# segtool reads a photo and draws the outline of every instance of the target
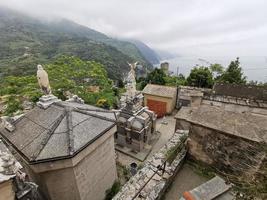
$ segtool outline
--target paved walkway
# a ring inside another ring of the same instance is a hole
[[[200,185],[208,180],[207,178],[200,176],[194,172],[191,166],[185,163],[177,174],[173,182],[169,188],[168,189],[165,195],[165,200],[179,200],[182,196],[183,192],[188,191]]]
[[[157,142],[154,144],[150,153],[148,156],[148,158],[152,156],[155,153],[161,149],[173,135],[174,133],[175,126],[175,122],[174,115],[170,115],[172,116],[166,116],[164,120],[168,124],[162,124],[163,118],[157,119],[156,126],[156,130],[161,134]]]

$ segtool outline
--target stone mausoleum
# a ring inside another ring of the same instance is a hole
[[[125,146],[136,151],[140,151],[143,150],[146,144],[150,144],[152,138],[155,133],[156,119],[156,115],[146,107],[142,107],[142,100],[143,98],[141,94],[135,96],[135,99],[127,100],[126,102],[126,106],[122,108],[117,117],[117,132],[115,138],[116,143],[122,146]]]
[[[135,74],[134,70],[135,68],[135,63],[131,65],[131,70],[128,75],[127,84],[127,88],[126,99],[123,106],[120,111],[117,115],[117,132],[115,135],[115,140],[118,145],[123,147],[127,147],[133,150],[138,152],[143,150],[146,146],[146,144],[148,148],[155,133],[156,120],[156,116],[154,112],[149,110],[147,107],[143,107],[143,95],[139,92],[136,91],[135,82]]]
[[[39,83],[43,91],[47,91],[37,104],[35,108],[16,120],[10,122],[5,126],[0,127],[0,133],[9,146],[16,154],[15,155],[24,167],[31,180],[38,184],[41,192],[45,199],[56,200],[101,200],[105,198],[105,191],[110,188],[117,178],[117,174],[115,161],[114,134],[116,131],[115,116],[114,112],[109,112],[96,107],[84,104],[82,99],[75,96],[67,101],[60,101],[48,91],[49,84],[44,85],[42,79]],[[40,80],[43,74],[40,73]],[[49,82],[46,79],[45,83]]]
[[[23,161],[26,169],[32,180],[38,184],[43,195],[48,199],[56,200],[60,199],[69,200],[77,200],[81,199],[100,200],[105,197],[105,191],[110,188],[117,177],[115,161],[114,139],[114,135],[116,128],[114,121],[115,117],[113,113],[102,112],[91,106],[75,102],[55,102],[44,109],[40,107],[36,107],[32,110],[16,121],[12,123],[14,130],[7,130],[4,126],[0,130],[1,134],[4,138],[18,154],[19,158]]]

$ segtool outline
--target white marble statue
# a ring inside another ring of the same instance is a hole
[[[134,98],[134,97],[136,93],[136,84],[135,75],[136,77],[135,72],[136,66],[138,62],[137,62],[130,64],[129,62],[128,65],[129,65],[131,69],[128,74],[127,79],[127,83],[126,87],[127,89],[127,93],[128,97],[133,98]]]
[[[41,89],[45,95],[47,95],[51,94],[51,89],[49,83],[48,75],[46,71],[45,71],[41,65],[38,65],[37,67],[38,71],[37,69],[37,75],[38,83]]]

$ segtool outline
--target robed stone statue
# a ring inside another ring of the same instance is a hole
[[[45,95],[47,95],[51,94],[51,89],[49,84],[49,80],[47,72],[45,71],[41,65],[38,65],[37,68],[38,69],[37,72],[37,77],[38,83],[42,91]]]

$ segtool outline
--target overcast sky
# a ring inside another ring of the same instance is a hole
[[[153,0],[65,0],[0,0],[0,4],[33,15],[43,16],[47,18],[60,17],[67,18],[114,37],[123,38],[133,38],[141,40],[153,48],[166,50],[184,55],[235,56],[267,56],[267,0]]]

